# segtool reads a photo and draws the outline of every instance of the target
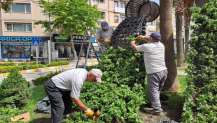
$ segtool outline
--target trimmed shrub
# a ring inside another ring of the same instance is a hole
[[[217,100],[216,92],[217,84],[217,39],[217,8],[217,0],[208,0],[206,4],[201,8],[193,8],[193,20],[194,24],[192,28],[193,28],[192,40],[190,42],[190,52],[188,56],[188,65],[189,65],[187,70],[188,74],[189,83],[186,94],[182,117],[182,122],[187,123],[191,122],[196,123],[212,123],[217,122],[217,106],[216,108]]]
[[[20,108],[24,106],[27,102],[30,95],[28,84],[28,83],[22,76],[19,72],[18,70],[11,70],[7,78],[2,81],[2,85],[0,87],[0,107],[7,107]]]

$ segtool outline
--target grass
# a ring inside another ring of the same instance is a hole
[[[32,88],[31,92],[32,94],[30,100],[26,106],[25,109],[27,109],[28,113],[29,111],[31,115],[31,120],[37,119],[38,117],[35,112],[34,112],[36,108],[37,102],[44,98],[46,94],[45,93],[44,86],[42,85],[38,85],[40,86],[36,86]]]
[[[180,93],[186,92],[185,91],[187,87],[187,77],[183,75],[179,75],[178,78],[180,85]]]
[[[32,89],[31,91],[32,95],[30,99],[30,100],[25,108],[29,113],[30,111],[31,117],[31,121],[29,122],[33,122],[33,121],[45,116],[42,116],[38,114],[35,112],[34,111],[36,108],[37,102],[44,98],[46,94],[45,93],[44,86],[40,84],[36,86],[30,89]],[[180,83],[180,90],[182,90],[178,93],[172,94],[170,93],[168,94],[169,98],[169,107],[173,109],[178,108],[176,107],[182,105],[183,101],[184,103],[183,92],[185,92],[187,85],[187,80],[186,76],[178,76],[178,79]]]

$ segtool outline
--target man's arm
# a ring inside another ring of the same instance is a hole
[[[82,111],[86,111],[88,109],[86,105],[78,98],[71,98],[72,101],[78,106],[79,106]]]

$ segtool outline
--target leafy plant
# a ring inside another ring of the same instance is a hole
[[[135,53],[133,50],[129,49],[116,49],[110,48],[110,49],[106,51],[107,52],[103,54],[101,58],[101,61],[97,67],[101,69],[103,72],[103,80],[109,83],[115,83],[119,85],[127,85],[131,87],[134,87],[134,84],[143,84],[141,85],[145,86],[145,77],[146,75],[144,63],[142,54],[138,53]]]
[[[49,13],[51,15],[52,21],[50,24],[51,24],[51,30],[59,30],[63,34],[69,35],[74,34],[83,34],[85,33],[87,29],[92,29],[96,28],[98,19],[100,19],[100,13],[95,6],[90,6],[86,0],[54,0],[49,2],[49,1],[44,0],[40,0],[41,6],[44,10],[45,13]],[[45,21],[40,21],[42,22],[38,22],[38,24],[43,24],[47,31],[49,31],[50,29],[49,22]]]
[[[38,78],[34,80],[33,81],[34,85],[38,86],[39,85],[43,85],[44,83],[45,82],[55,75],[59,73],[57,72],[53,73],[50,73],[47,75],[43,77]]]
[[[103,113],[97,122],[102,123],[118,122],[119,123],[137,123],[142,122],[138,114],[140,105],[146,103],[145,88],[145,74],[146,76],[142,55],[131,50],[123,49],[116,49],[110,48],[101,56],[101,60],[98,66],[94,66],[100,68],[103,72],[103,83],[96,85],[87,83],[85,84],[81,93],[81,100],[88,103],[86,104],[93,109],[98,109]],[[94,122],[82,115],[84,114],[79,112],[74,114],[74,115],[71,119],[67,119],[66,122],[72,121],[81,123],[86,122],[84,123],[90,122],[88,123]]]
[[[88,106],[94,109],[99,109],[102,113],[100,119],[99,117],[99,122],[118,122],[116,121],[122,122],[126,122],[131,123],[129,122],[136,123],[141,122],[138,115],[139,107],[143,102],[144,101],[143,96],[144,98],[143,93],[138,93],[131,90],[127,85],[123,85],[119,86],[115,84],[110,83],[106,83],[95,85],[91,83],[86,83],[83,89],[81,94],[81,98],[84,102],[88,102]],[[73,117],[73,121],[75,122],[86,121],[90,121],[92,120],[88,120],[84,115],[83,117],[83,113],[80,113],[79,116]]]
[[[24,107],[28,100],[29,95],[30,96],[29,92],[28,83],[17,70],[12,70],[14,71],[11,71],[7,78],[2,81],[2,85],[0,87],[0,107],[8,107],[19,108]]]
[[[188,74],[189,84],[187,90],[185,101],[186,100],[184,105],[182,117],[182,121],[186,123],[192,122],[197,123],[210,123],[217,122],[217,111],[216,102],[217,98],[216,94],[217,80],[217,44],[216,46],[217,40],[216,41],[217,35],[216,36],[217,29],[217,20],[216,22],[217,17],[216,15],[217,11],[216,6],[217,8],[217,0],[208,0],[206,4],[201,8],[193,8],[193,20],[194,24],[192,28],[193,28],[192,40],[190,42],[190,52],[188,56],[188,71],[187,69]]]
[[[11,122],[10,118],[19,114],[23,113],[25,111],[15,108],[8,108],[0,107],[0,123],[10,123]]]
[[[65,60],[60,60],[62,61],[53,61],[49,64],[38,64],[34,62],[20,63],[16,64],[11,62],[7,63],[1,63],[0,66],[0,73],[5,73],[15,69],[20,70],[36,69],[37,68],[49,67],[54,66],[65,65],[69,64],[69,61]]]

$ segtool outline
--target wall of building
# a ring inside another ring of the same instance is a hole
[[[125,7],[127,3],[128,0],[89,0],[89,4],[94,5],[96,5],[99,10],[100,11],[104,13],[105,14],[104,18],[101,19],[101,21],[103,20],[108,22],[111,26],[116,27],[117,27],[120,22],[124,19],[125,13]]]
[[[13,3],[30,4],[31,12],[26,12],[27,10],[24,12],[16,12],[11,10],[7,11],[1,10],[1,14],[0,23],[1,27],[0,28],[0,35],[5,36],[44,36],[49,35],[43,31],[45,30],[40,26],[42,25],[35,25],[35,21],[36,22],[40,20],[45,20],[49,17],[47,17],[43,14],[42,10],[39,5],[38,2],[38,0],[14,0]],[[32,25],[32,30],[30,31],[19,31],[9,30],[7,29],[7,25],[6,23],[12,24],[17,23],[15,24],[27,23]],[[18,6],[17,8],[19,8]]]

